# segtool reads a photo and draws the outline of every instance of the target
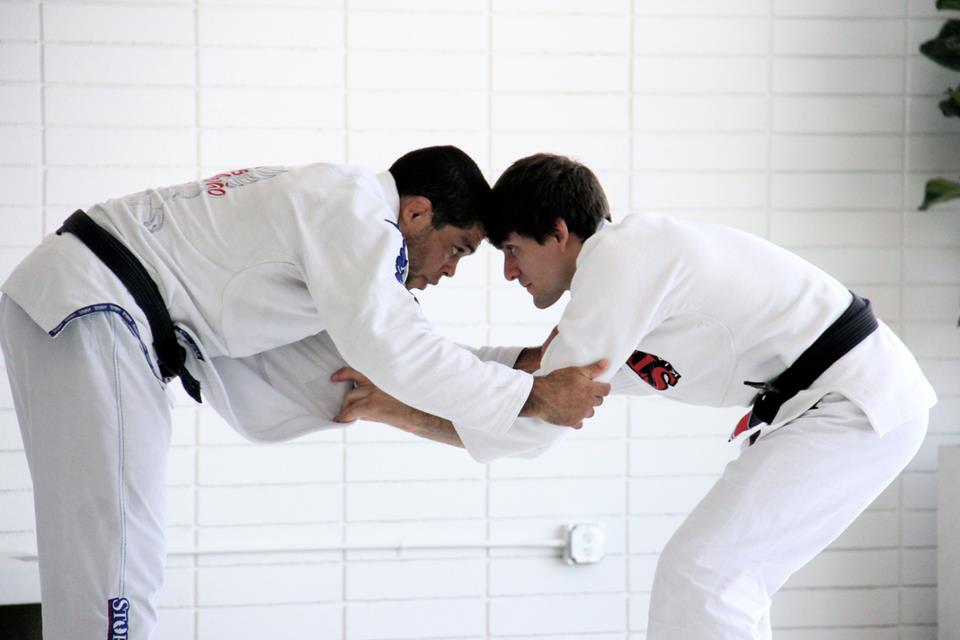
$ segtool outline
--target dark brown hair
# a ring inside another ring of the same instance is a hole
[[[557,218],[563,219],[570,231],[584,241],[595,232],[601,220],[610,218],[609,205],[605,194],[595,174],[583,164],[564,156],[540,153],[517,160],[500,177],[493,188],[493,207],[486,225],[488,237],[491,243],[499,247],[511,232],[534,239],[542,244],[552,231]]]

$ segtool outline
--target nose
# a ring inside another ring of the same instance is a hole
[[[455,274],[457,266],[458,266],[459,256],[457,256],[452,258],[445,264],[441,270],[441,274],[448,277],[452,278]]]
[[[519,269],[517,266],[515,258],[505,253],[504,258],[503,274],[506,280],[511,281],[517,279],[519,276]]]

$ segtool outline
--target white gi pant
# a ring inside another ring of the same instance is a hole
[[[5,295],[0,301],[0,338],[34,487],[44,640],[147,640],[153,636],[165,559],[166,498],[165,493],[166,459],[170,441],[170,405],[161,382],[152,374],[139,344],[117,313],[99,312],[71,321],[54,340]]]
[[[647,640],[758,640],[771,638],[769,611],[772,595],[797,571],[837,538],[899,474],[918,451],[927,430],[928,412],[879,437],[861,410],[841,395],[829,394],[812,409],[743,450],[739,458],[729,463],[718,481],[670,539],[659,559],[652,588]]]

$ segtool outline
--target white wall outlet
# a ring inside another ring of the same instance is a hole
[[[604,558],[606,535],[604,523],[579,523],[566,526],[566,545],[564,555],[565,562],[572,565],[583,564],[593,564],[598,563]]]

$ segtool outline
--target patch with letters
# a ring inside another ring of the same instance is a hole
[[[117,597],[108,601],[108,627],[107,640],[128,640],[130,627],[130,604],[127,598],[121,597]]]
[[[636,350],[627,361],[627,365],[645,382],[660,392],[676,385],[682,376],[674,368],[670,363],[655,355]]]

